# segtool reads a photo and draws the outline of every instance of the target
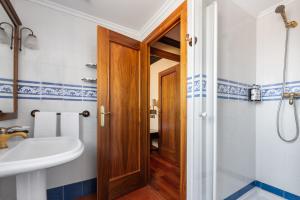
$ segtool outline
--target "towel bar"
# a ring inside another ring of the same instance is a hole
[[[85,110],[81,113],[78,114],[81,115],[84,117],[89,117],[90,116],[90,112],[86,110]],[[35,117],[35,113],[38,112],[40,112],[40,110],[32,110],[31,112],[31,116],[34,117]],[[61,113],[57,113],[57,115],[61,115]]]

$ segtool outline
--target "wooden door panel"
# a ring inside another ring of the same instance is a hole
[[[178,95],[179,93],[178,88],[178,84],[177,65],[164,71],[159,74],[159,84],[160,90],[159,88],[160,110],[160,127],[159,134],[160,132],[159,141],[159,152],[162,156],[174,161],[178,163],[179,161],[179,130],[178,126],[179,126],[178,116],[179,112]]]
[[[162,101],[161,110],[161,149],[165,151],[169,151],[171,153],[175,153],[176,149],[175,126],[176,120],[175,103],[176,83],[176,72],[174,72],[170,74],[162,77],[161,80],[161,103]]]
[[[98,199],[101,200],[113,199],[145,185],[145,166],[146,168],[145,158],[147,149],[146,142],[147,133],[142,134],[142,129],[140,121],[141,115],[141,87],[140,42],[101,27],[98,27],[98,107],[105,106],[105,112],[109,112],[110,114],[105,115],[105,124],[103,128],[100,124],[101,120],[98,121]],[[99,119],[102,113],[98,113]]]
[[[111,121],[110,143],[111,159],[110,163],[111,167],[110,179],[115,180],[119,177],[123,177],[129,174],[140,170],[139,163],[140,136],[139,123],[139,51],[114,43],[110,44],[111,53],[110,57],[111,59],[110,70],[111,68],[110,91],[111,98],[110,101]]]

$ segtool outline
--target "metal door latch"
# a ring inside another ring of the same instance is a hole
[[[188,34],[186,34],[186,40],[189,44],[189,46],[192,46],[194,42],[195,45],[197,42],[197,37],[192,38],[194,37],[192,37]]]
[[[105,112],[105,107],[102,105],[100,108],[100,123],[101,127],[105,127],[105,117],[106,115],[110,115],[112,113],[108,112]]]

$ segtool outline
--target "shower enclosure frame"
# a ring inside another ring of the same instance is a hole
[[[188,78],[190,83],[188,105],[188,118],[192,118],[188,121],[187,130],[188,134],[187,143],[187,190],[188,199],[216,200],[217,184],[216,185],[217,176],[217,98],[218,80],[217,76],[218,52],[217,48],[218,44],[218,6],[216,1],[212,1],[206,2],[202,0],[191,0],[189,6],[189,33],[191,37],[197,37],[199,41],[188,49],[188,60],[189,64],[188,71]]]

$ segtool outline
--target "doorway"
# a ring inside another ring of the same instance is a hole
[[[150,115],[150,147],[150,178],[149,185],[165,199],[179,199],[180,189],[180,117],[179,105],[180,99],[180,27],[180,23],[179,23],[156,42],[150,45],[150,97],[149,101]]]

